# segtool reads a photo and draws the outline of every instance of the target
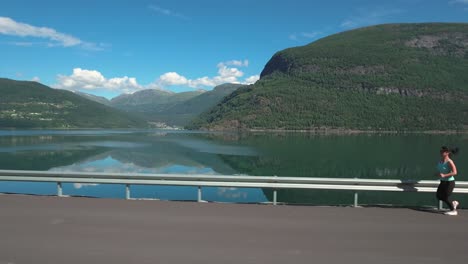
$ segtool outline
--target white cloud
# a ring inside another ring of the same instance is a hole
[[[107,81],[104,85],[104,89],[105,88],[112,90],[117,90],[117,89],[121,90],[122,88],[131,91],[137,90],[141,88],[143,88],[137,83],[136,79],[137,78],[124,76],[125,77],[116,78],[112,78]]]
[[[100,72],[96,70],[91,70],[79,68],[74,68],[72,75],[58,75],[56,84],[51,86],[55,88],[64,89],[75,91],[86,90],[90,91],[95,90],[105,90],[122,93],[132,93],[144,89],[157,89],[164,90],[168,87],[173,86],[178,86],[189,87],[195,89],[200,89],[208,87],[214,87],[221,84],[228,83],[233,83],[250,84],[254,83],[259,79],[259,75],[254,75],[242,80],[244,76],[244,72],[233,66],[246,67],[250,64],[248,60],[233,60],[231,61],[222,62],[217,65],[218,71],[216,76],[212,77],[205,76],[193,79],[190,79],[176,72],[168,72],[161,75],[153,82],[146,85],[142,85],[137,82],[136,78],[127,76],[121,77],[107,78]]]
[[[158,13],[163,15],[176,17],[181,19],[188,20],[189,18],[182,14],[177,12],[171,11],[173,10],[166,9],[156,5],[150,5],[149,8],[150,9]]]
[[[54,29],[45,27],[38,27],[34,26],[24,23],[18,22],[8,17],[0,17],[0,34],[22,37],[31,37],[47,39],[52,42],[46,44],[47,46],[52,47],[56,46],[69,47],[78,46],[88,50],[101,50],[103,45],[101,44],[98,45],[93,43],[83,41],[78,38],[71,35],[66,34],[58,32]],[[31,46],[34,44],[31,42],[12,42],[11,44],[19,46]]]
[[[169,72],[160,76],[159,80],[159,84],[162,86],[181,85],[187,85],[189,81],[183,76],[182,76],[175,72]]]
[[[340,26],[343,28],[349,29],[358,27],[365,26],[373,25],[381,23],[387,20],[393,16],[403,13],[405,11],[398,9],[388,9],[380,8],[372,10],[365,8],[357,9],[357,15],[351,16],[343,21]]]
[[[244,72],[235,67],[230,66],[244,67],[248,67],[250,61],[246,60],[230,60],[232,61],[221,62],[217,64],[218,71],[218,75],[213,77],[206,76],[194,79],[190,79],[175,72],[169,72],[162,75],[153,83],[149,85],[152,87],[156,87],[163,88],[169,86],[187,86],[191,88],[199,89],[205,87],[213,87],[222,84],[227,83],[243,83],[248,84],[253,83],[259,78],[258,75],[252,76],[248,78],[243,82],[240,81],[239,79],[244,76]]]
[[[234,78],[241,77],[245,74],[243,72],[236,68],[232,68],[228,67],[225,63],[219,63],[217,67],[218,67],[218,71],[219,77],[224,78]]]
[[[243,60],[232,60],[230,61],[225,62],[222,64],[227,65],[241,67],[248,67],[249,65],[249,61],[247,60],[241,61]]]
[[[216,81],[214,79],[217,77],[213,78],[205,77],[200,77],[202,78],[198,78],[195,80],[190,80],[189,83],[189,87],[194,88],[200,88],[201,86],[212,87],[218,85]]]
[[[52,86],[55,88],[71,90],[83,90],[81,89],[89,90],[104,89],[114,91],[118,91],[126,93],[131,93],[143,88],[142,86],[138,84],[136,78],[124,76],[125,77],[118,77],[107,79],[98,71],[94,70],[89,70],[78,68],[74,68],[71,76],[58,75],[57,79],[58,83]]]
[[[32,81],[39,82],[40,82],[40,78],[36,76],[32,78]]]
[[[247,78],[246,77],[245,84],[253,84],[260,79],[260,76],[258,75],[255,75],[251,76]]]

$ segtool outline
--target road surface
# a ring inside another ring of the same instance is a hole
[[[0,264],[43,264],[65,263],[69,264],[96,263],[102,264],[185,263],[195,264],[296,263],[425,263],[468,263],[468,211],[459,210],[460,216],[445,216],[434,211],[404,208],[368,208],[258,205],[250,204],[226,204],[183,202],[147,201],[12,195],[0,195]]]

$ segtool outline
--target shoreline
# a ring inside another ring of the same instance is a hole
[[[325,128],[321,129],[300,129],[296,130],[292,129],[251,129],[213,130],[201,130],[199,131],[214,132],[222,132],[231,133],[235,132],[240,133],[302,133],[319,134],[342,135],[369,134],[415,134],[438,135],[459,135],[468,134],[468,130],[430,130],[418,131],[414,130],[408,131],[386,130],[369,130],[347,129],[328,129]],[[197,131],[195,130],[182,130],[185,131]]]
[[[107,130],[122,131],[148,131],[157,130],[170,131],[187,132],[191,133],[195,132],[208,133],[306,133],[324,135],[328,134],[333,135],[344,135],[367,134],[415,134],[438,135],[461,135],[468,134],[468,130],[425,130],[421,131],[411,130],[406,131],[388,130],[370,130],[348,129],[337,129],[333,128],[329,129],[325,128],[311,129],[237,129],[196,129],[198,130],[179,128],[105,128],[0,128],[0,131],[78,131],[103,131]]]

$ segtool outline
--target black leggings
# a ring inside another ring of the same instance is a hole
[[[449,198],[453,191],[455,186],[455,181],[440,181],[440,185],[438,186],[437,193],[437,198],[442,201],[446,203],[448,207],[452,210],[454,209],[452,202]]]

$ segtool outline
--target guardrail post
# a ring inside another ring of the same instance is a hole
[[[273,191],[273,205],[277,205],[277,191],[275,188]],[[275,179],[277,176],[278,175],[274,175]],[[276,184],[276,181],[275,182]]]
[[[62,184],[61,182],[57,182],[57,195],[58,197],[62,197],[63,195]]]
[[[201,202],[202,200],[202,191],[201,186],[198,186],[198,189],[197,202]]]
[[[358,192],[355,192],[354,195],[354,207],[358,207]]]
[[[127,201],[128,200],[131,198],[130,188],[130,185],[128,184],[126,184],[126,193],[125,197]]]
[[[273,205],[277,205],[277,191],[276,188],[273,192]]]

